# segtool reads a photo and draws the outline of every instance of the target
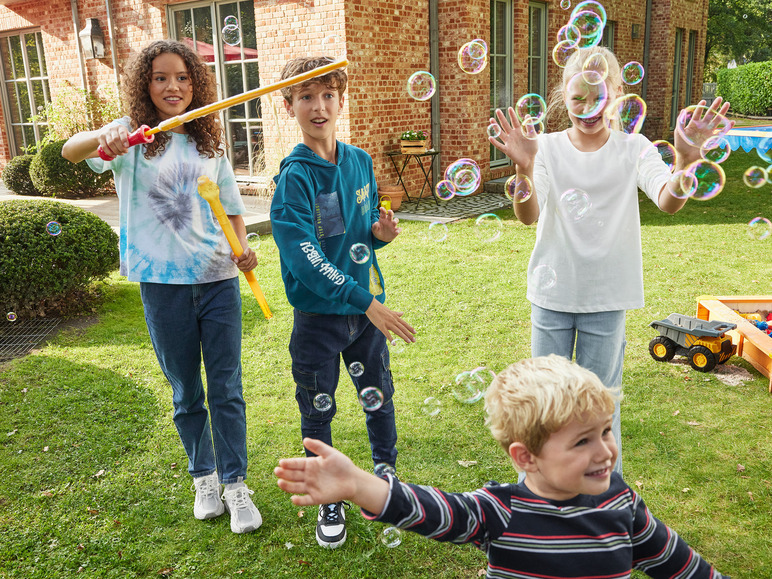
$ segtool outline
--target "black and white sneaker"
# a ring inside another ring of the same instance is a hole
[[[340,502],[320,505],[316,530],[316,538],[319,545],[325,548],[333,549],[338,547],[346,541],[345,515],[344,507],[349,508],[348,503]]]

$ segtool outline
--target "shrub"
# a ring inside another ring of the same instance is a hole
[[[23,195],[40,196],[41,194],[31,181],[29,170],[30,165],[35,155],[24,154],[14,157],[6,165],[2,173],[2,179],[6,187],[13,192],[19,195]]]
[[[118,237],[108,224],[95,215],[75,206],[53,200],[13,200],[0,203],[0,305],[4,308],[3,312],[14,312],[20,317],[30,317],[57,308],[57,303],[77,292],[85,290],[96,280],[102,279],[118,267]],[[56,235],[49,233],[48,226],[51,222],[57,222],[62,230]]]
[[[85,161],[75,164],[63,158],[61,152],[65,140],[60,140],[42,146],[32,161],[29,170],[33,185],[44,195],[52,197],[75,198],[88,197],[103,192],[111,178],[111,171],[100,174],[94,173],[88,166]]]
[[[717,95],[721,96],[732,104],[732,110],[740,114],[761,116],[772,113],[772,61],[745,64],[733,69],[720,69],[717,73]]]

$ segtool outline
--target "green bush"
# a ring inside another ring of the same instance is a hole
[[[733,111],[740,114],[761,116],[772,115],[772,61],[745,64],[733,69],[720,69],[717,73],[717,95],[730,102]]]
[[[14,157],[6,165],[2,173],[2,179],[6,187],[13,192],[19,195],[41,196],[41,193],[35,187],[31,180],[29,172],[30,165],[35,155],[25,154]]]
[[[33,184],[44,196],[68,198],[81,198],[103,193],[112,176],[110,171],[100,174],[94,173],[88,166],[85,161],[75,164],[63,158],[61,152],[65,140],[60,140],[44,145],[37,153],[31,163],[29,173]]]
[[[118,237],[108,224],[95,215],[75,206],[63,202],[48,200],[13,200],[0,203],[0,305],[4,312],[14,312],[20,317],[30,317],[47,311],[69,295],[88,288],[92,281],[102,279],[118,267]],[[47,225],[56,221],[62,230],[57,234],[50,234]]]

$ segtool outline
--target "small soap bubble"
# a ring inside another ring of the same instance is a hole
[[[395,338],[391,340],[390,345],[391,346],[389,350],[391,354],[402,354],[405,350],[405,343],[402,339]]]
[[[544,99],[539,95],[535,93],[529,93],[520,97],[516,103],[515,108],[515,113],[518,120],[521,124],[528,117],[537,121],[541,121],[545,117],[547,108]]]
[[[557,284],[557,275],[553,268],[545,263],[535,267],[532,273],[533,284],[537,289],[542,291],[551,289]]]
[[[563,41],[568,40],[575,46],[581,36],[581,31],[577,28],[569,23],[560,28],[556,36],[556,42],[559,43]]]
[[[238,24],[234,25],[230,24],[222,27],[222,39],[224,43],[230,46],[235,46],[241,43],[241,33]]]
[[[553,60],[558,67],[565,68],[566,64],[570,58],[578,49],[576,40],[567,39],[559,41],[553,48],[552,53]]]
[[[494,138],[498,138],[501,133],[501,127],[495,122],[490,122],[487,128],[487,136]]]
[[[667,185],[669,193],[674,197],[680,199],[686,199],[692,196],[697,189],[698,185],[697,178],[692,174],[682,170],[673,172]]]
[[[677,158],[677,154],[674,146],[666,140],[657,140],[652,143],[663,160],[670,170],[672,171],[675,166]]]
[[[370,249],[366,244],[362,243],[356,243],[351,246],[349,253],[351,258],[355,263],[360,264],[364,264],[368,262],[370,258]]]
[[[246,237],[247,244],[250,249],[255,250],[259,248],[261,243],[261,239],[258,233],[249,233]]]
[[[424,101],[430,99],[434,94],[436,90],[436,82],[434,76],[428,72],[424,71],[417,71],[410,76],[407,82],[407,92],[414,100]]]
[[[323,393],[318,393],[314,398],[313,403],[315,408],[320,411],[325,412],[331,409],[333,404],[332,402],[332,398],[329,394]]]
[[[722,136],[713,136],[704,141],[700,149],[701,158],[719,164],[724,162],[729,156],[731,153],[731,148],[730,144],[726,138]]]
[[[224,18],[223,25],[226,26],[238,26],[239,22],[237,17],[233,15],[229,15]]]
[[[484,70],[488,61],[487,46],[481,57],[474,57],[472,53],[479,53],[477,46],[480,39],[463,44],[458,53],[458,64],[462,71],[468,74],[478,74]],[[471,47],[474,42],[475,47]]]
[[[364,365],[360,362],[356,361],[349,364],[348,370],[351,376],[356,377],[361,376],[364,372]]]
[[[560,204],[565,214],[573,221],[578,221],[584,218],[590,209],[591,203],[587,192],[581,189],[569,189],[561,195]]]
[[[608,76],[609,65],[606,58],[603,54],[597,53],[599,54],[594,54],[587,58],[583,64],[582,71],[586,83],[593,85],[597,85],[604,82]]]
[[[571,1],[569,0],[561,0],[560,4],[560,8],[564,10],[566,10],[570,9],[571,5]]]
[[[396,475],[396,470],[393,466],[386,463],[378,463],[374,468],[374,474],[379,477],[384,477],[387,475]]]
[[[378,410],[383,404],[383,394],[381,390],[375,387],[365,387],[359,394],[359,401],[365,411],[370,412]]]
[[[473,373],[473,371],[464,371],[457,375],[452,386],[452,395],[459,401],[466,404],[472,404],[480,400],[483,396],[485,392],[483,387],[484,381],[482,376]]]
[[[517,177],[519,176],[514,175],[505,182],[505,194],[510,200],[516,203],[521,203],[526,201],[532,196],[533,187],[530,179],[526,176]]]
[[[630,93],[618,98],[604,110],[604,121],[609,128],[617,128],[626,134],[640,133],[646,117],[647,106],[644,100],[638,95],[634,93]]]
[[[751,188],[761,188],[766,182],[768,177],[766,169],[756,166],[752,166],[745,171],[743,175],[743,180],[746,185]]]
[[[482,39],[475,39],[470,41],[468,49],[469,56],[474,59],[478,59],[482,58],[486,56],[488,52],[488,47],[486,42]]]
[[[624,83],[630,85],[637,85],[642,81],[645,73],[642,65],[636,61],[632,61],[625,64],[622,69],[622,78]]]
[[[581,119],[591,119],[600,115],[608,101],[608,91],[606,83],[601,80],[598,72],[588,70],[575,75],[567,82],[565,91],[567,108],[571,114]]]
[[[755,240],[760,241],[768,239],[772,233],[772,223],[769,219],[759,216],[751,220],[748,224],[748,236]]]
[[[435,190],[438,198],[444,201],[450,200],[454,196],[456,192],[455,187],[452,182],[446,179],[438,181],[436,185]]]
[[[720,193],[724,186],[726,178],[725,173],[719,164],[702,159],[692,163],[684,169],[684,173],[688,175],[693,175],[697,182],[697,187],[690,196],[693,200],[706,201],[712,199]]]
[[[472,375],[481,383],[481,389],[485,392],[495,378],[496,376],[495,372],[484,366],[481,366],[471,371]]]
[[[699,148],[708,138],[716,136],[724,136],[733,127],[732,122],[719,113],[713,112],[709,112],[709,107],[702,105],[692,105],[681,110],[678,116],[675,129],[688,144]]]
[[[477,238],[484,242],[493,242],[501,237],[503,226],[501,219],[494,213],[485,213],[477,217],[475,221],[475,231]]]
[[[381,532],[380,539],[383,545],[384,545],[388,548],[394,548],[400,545],[402,541],[402,533],[401,529],[392,526],[386,528]]]
[[[13,322],[17,320],[17,316],[15,312],[8,312],[6,315],[6,317],[9,322]]]
[[[466,196],[475,192],[480,185],[481,181],[481,172],[479,166],[474,160],[467,158],[463,158],[455,161],[446,168],[444,176],[446,180],[451,181],[455,188],[455,194],[459,196]]]
[[[46,228],[47,233],[52,236],[57,236],[61,233],[62,229],[60,224],[56,221],[51,221],[47,223]]]
[[[448,236],[448,228],[446,224],[441,222],[431,222],[428,228],[427,236],[430,241],[437,242],[442,242],[446,240]]]
[[[538,138],[539,135],[545,133],[545,126],[543,120],[539,120],[528,118],[523,121],[521,128],[521,131],[524,136],[530,140],[534,140]]]
[[[421,406],[422,412],[429,416],[434,416],[438,415],[441,409],[441,403],[437,398],[433,397],[427,397],[423,402]]]

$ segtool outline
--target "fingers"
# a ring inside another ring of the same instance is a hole
[[[319,440],[311,438],[304,438],[302,442],[306,449],[320,457],[325,458],[331,456],[335,452],[334,448]],[[304,458],[299,460],[305,460]]]

